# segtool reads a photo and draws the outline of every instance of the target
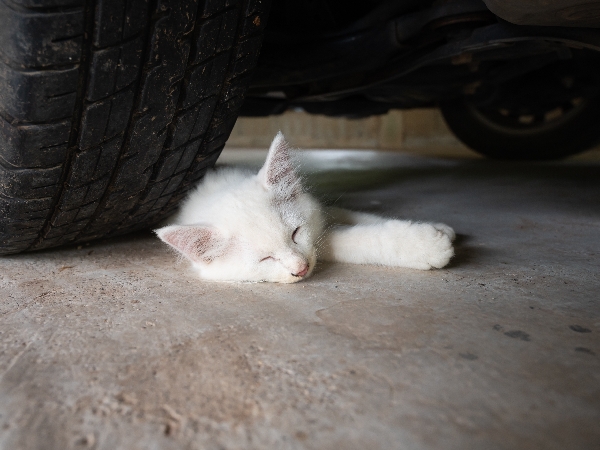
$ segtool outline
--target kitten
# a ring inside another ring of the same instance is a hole
[[[156,230],[158,237],[191,261],[201,278],[226,281],[264,281],[286,283],[293,283],[309,277],[315,268],[317,259],[359,264],[373,264],[412,268],[425,270],[444,267],[453,255],[452,241],[456,234],[445,224],[429,224],[387,219],[369,214],[322,206],[304,189],[292,163],[287,142],[279,132],[272,143],[264,166],[255,174],[239,169],[226,168],[208,173],[183,203],[179,212],[171,220],[171,225]]]

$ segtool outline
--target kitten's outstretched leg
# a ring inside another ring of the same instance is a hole
[[[372,264],[405,267],[425,270],[444,267],[453,255],[452,240],[455,235],[451,228],[443,224],[414,223],[409,221],[389,220],[371,214],[357,213],[337,208],[328,209],[331,222],[345,224],[340,226],[333,225],[326,234],[320,253],[320,259],[359,264]]]
[[[326,207],[326,214],[328,223],[332,225],[370,225],[383,224],[390,221],[391,219],[384,218],[370,213],[358,212],[336,207]],[[446,224],[440,223],[429,223],[434,227],[448,236],[453,242],[456,236],[454,230]]]

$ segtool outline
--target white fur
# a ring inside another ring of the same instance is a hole
[[[310,276],[316,264],[317,255],[324,260],[361,264],[375,264],[422,269],[440,268],[446,265],[454,254],[451,241],[455,238],[454,231],[445,224],[428,224],[386,219],[368,214],[321,206],[311,195],[305,192],[291,162],[287,143],[280,132],[273,141],[265,164],[257,175],[240,169],[223,169],[207,174],[199,185],[187,198],[169,226],[155,231],[159,237],[191,261],[201,278],[228,281],[263,281],[293,283]]]

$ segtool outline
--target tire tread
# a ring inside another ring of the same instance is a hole
[[[16,70],[20,63],[10,51],[0,54],[0,76],[9,85],[8,94],[0,94],[0,142],[7,143],[0,151],[0,211],[4,214],[0,225],[0,254],[13,253],[120,234],[154,224],[170,214],[189,188],[214,164],[234,124],[248,81],[245,75],[255,65],[262,36],[262,26],[252,26],[256,16],[266,17],[266,3],[260,0],[240,1],[209,0],[202,3],[137,0],[101,0],[84,8],[80,2],[57,0],[22,0],[10,3],[10,9],[29,27],[32,19],[54,23],[37,40],[49,39],[64,50],[48,47],[40,59],[27,54],[18,57],[29,64],[26,69]],[[80,16],[79,28],[73,25],[74,35],[65,37],[63,22]],[[0,33],[0,45],[15,39],[10,33]],[[17,95],[16,86],[30,85],[25,95]],[[55,37],[47,37],[56,28]]]

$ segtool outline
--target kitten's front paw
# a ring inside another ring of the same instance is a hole
[[[449,226],[445,224],[441,223],[432,223],[434,224],[430,224],[438,230],[445,234],[449,237],[451,241],[455,241],[456,235],[453,229]]]
[[[415,229],[414,267],[419,269],[426,270],[433,268],[441,268],[447,265],[454,254],[454,250],[452,244],[452,240],[455,235],[453,230],[449,227],[442,224],[414,224]]]

